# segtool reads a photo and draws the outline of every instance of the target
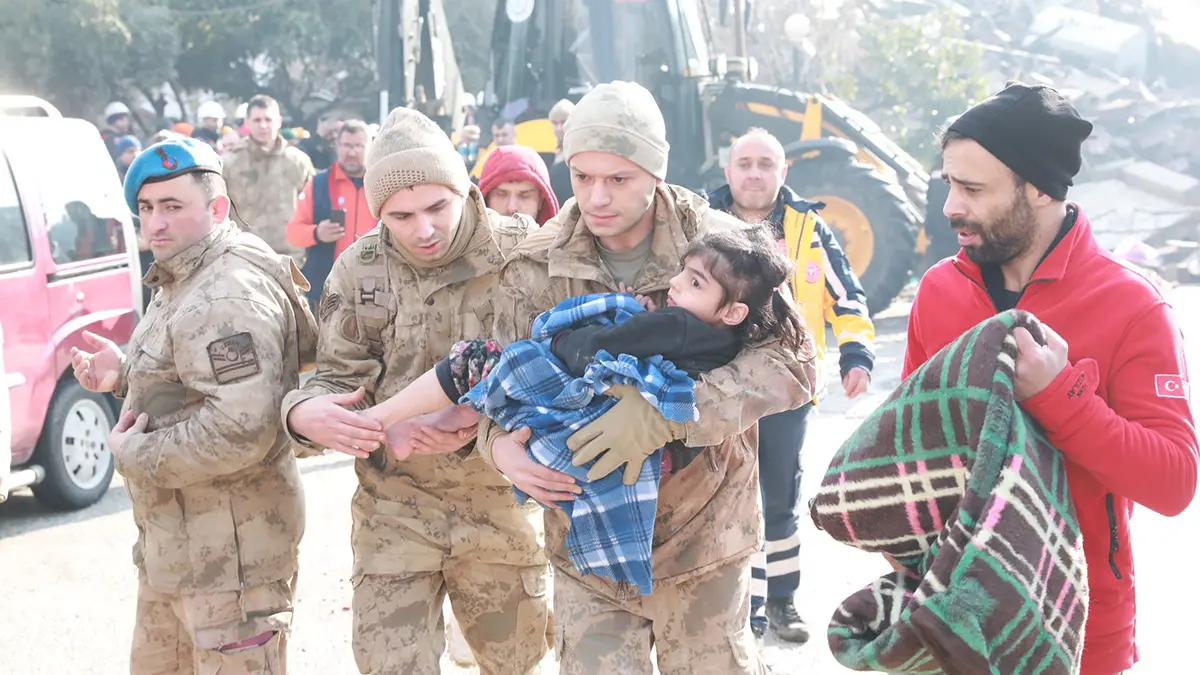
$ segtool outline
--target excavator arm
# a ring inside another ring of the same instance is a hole
[[[448,133],[462,125],[464,91],[442,0],[376,0],[376,42],[380,120],[393,108],[402,106],[417,109],[431,118]]]

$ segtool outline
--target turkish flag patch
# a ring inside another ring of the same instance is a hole
[[[1188,399],[1189,395],[1188,388],[1188,382],[1179,375],[1155,374],[1155,381],[1156,394],[1158,397],[1169,398]]]

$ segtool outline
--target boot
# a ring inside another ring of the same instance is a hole
[[[768,598],[766,602],[766,615],[772,629],[780,639],[789,642],[800,644],[807,642],[810,636],[806,625],[798,614],[792,596],[782,598]]]

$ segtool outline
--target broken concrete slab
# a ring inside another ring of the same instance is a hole
[[[1147,31],[1135,25],[1100,16],[1095,13],[1060,6],[1048,8],[1036,14],[1024,43],[1028,49],[1037,44],[1049,50],[1076,57],[1095,68],[1106,69],[1131,78],[1142,79],[1146,73],[1150,41]]]
[[[1128,184],[1164,198],[1187,205],[1200,206],[1200,180],[1147,161],[1138,161],[1122,169],[1122,177]]]
[[[1117,179],[1109,179],[1086,182],[1072,187],[1068,198],[1082,205],[1091,221],[1096,239],[1102,247],[1112,250],[1125,239],[1132,236],[1142,240],[1153,240],[1170,238],[1166,233],[1173,233],[1200,220],[1200,207],[1192,206],[1172,200]]]

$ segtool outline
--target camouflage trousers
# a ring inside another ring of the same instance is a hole
[[[594,675],[608,673],[627,675],[652,675],[651,648],[657,649],[657,663],[660,675],[763,675],[767,672],[759,659],[749,624],[751,567],[749,558],[717,568],[677,584],[656,584],[650,596],[638,596],[629,588],[595,576],[581,577],[570,563],[555,562],[554,595],[557,649],[561,675]]]
[[[546,641],[548,602],[546,589],[549,566],[521,567],[465,561],[450,562],[443,571],[394,575],[364,574],[354,579],[353,612],[353,649],[359,672],[372,675],[439,675],[441,656],[446,646],[442,609],[447,593],[462,633],[475,658],[481,675],[535,675],[548,648]]]
[[[152,590],[143,574],[140,580],[130,667],[130,675],[279,675],[286,674],[286,642],[293,611],[295,578],[237,592],[190,596],[165,595]]]

